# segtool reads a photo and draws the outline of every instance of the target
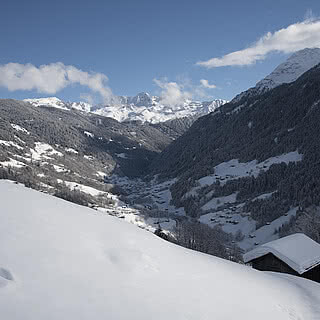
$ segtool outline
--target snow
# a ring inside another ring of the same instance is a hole
[[[77,182],[64,181],[60,179],[57,179],[58,184],[59,183],[63,183],[69,188],[72,190],[77,190],[91,195],[92,196],[98,196],[104,194],[108,194],[108,193],[97,189],[92,187],[77,183]]]
[[[92,105],[88,103],[84,102],[65,102],[56,97],[49,97],[45,98],[27,99],[22,100],[28,102],[34,106],[39,107],[39,106],[50,107],[56,108],[64,110],[69,110],[74,109],[80,111],[86,112],[90,112],[92,108]]]
[[[88,103],[84,102],[72,102],[70,105],[71,108],[74,109],[85,112],[90,112],[92,108],[92,105]]]
[[[3,145],[9,147],[14,147],[20,150],[21,150],[24,148],[20,146],[14,142],[10,141],[0,140],[0,145]]]
[[[248,236],[256,227],[256,223],[252,218],[251,220],[248,216],[244,216],[238,213],[230,213],[225,210],[213,212],[201,216],[199,219],[200,222],[208,225],[212,227],[219,225],[221,226],[222,230],[228,233],[236,234],[240,230],[243,234]],[[232,223],[228,223],[227,221],[235,221],[237,224]]]
[[[272,194],[273,194],[277,191],[272,191],[274,192],[266,193],[262,194],[258,196],[253,199],[252,200],[252,201],[259,200],[264,200],[272,196]]]
[[[138,319],[181,319],[198,320],[203,319],[290,320],[318,320],[320,312],[320,285],[311,281],[281,274],[259,272],[248,267],[176,246],[132,225],[90,209],[5,181],[0,181],[0,192],[2,196],[2,209],[0,228],[0,283],[0,302],[1,318],[13,320],[24,319],[76,320],[107,319],[111,320]]]
[[[94,157],[89,155],[84,155],[84,158],[91,161],[92,159],[93,161]]]
[[[268,225],[265,225],[256,230],[255,225],[250,232],[251,237],[247,237],[242,241],[239,244],[240,247],[245,250],[248,250],[254,247],[256,243],[263,244],[268,242],[279,238],[279,234],[274,232],[282,226],[290,221],[291,217],[295,216],[297,211],[297,207],[296,207],[289,210],[285,215],[278,218],[273,221]],[[248,235],[248,233],[245,234]]]
[[[183,207],[179,208],[177,208],[173,205],[171,203],[172,197],[170,189],[171,185],[177,180],[175,179],[170,179],[172,180],[165,181],[161,183],[157,183],[155,180],[154,183],[150,188],[147,194],[151,197],[153,204],[155,204],[158,209],[177,215],[185,216],[185,211]]]
[[[65,102],[56,97],[41,98],[35,99],[24,99],[23,101],[28,102],[34,106],[39,107],[39,106],[50,107],[66,110],[77,110],[85,112],[89,112],[116,119],[121,122],[124,121],[138,121],[156,123],[183,117],[204,115],[214,111],[224,104],[228,102],[227,100],[217,99],[207,102],[202,102],[187,100],[176,106],[164,104],[160,97],[155,96],[151,96],[147,93],[143,92],[133,97],[118,96],[107,105],[102,105],[92,106],[91,104],[84,102]]]
[[[49,97],[47,98],[26,99],[22,100],[33,105],[33,106],[40,107],[40,106],[51,107],[66,110],[68,110],[65,103],[58,98],[56,97]]]
[[[78,151],[74,150],[76,149],[70,148],[65,148],[65,151],[71,153],[78,154]]]
[[[30,135],[30,132],[24,128],[16,124],[11,124],[11,127],[17,131],[24,133],[28,135]]]
[[[200,216],[199,221],[211,227],[214,227],[218,225],[226,232],[235,235],[240,231],[243,235],[244,239],[237,243],[239,247],[246,251],[250,250],[258,244],[262,244],[279,238],[279,234],[275,232],[277,230],[284,224],[289,222],[291,218],[296,215],[297,207],[291,209],[284,215],[261,227],[256,230],[256,221],[250,217],[250,213],[244,212],[242,210],[244,203],[237,204],[235,203],[230,206],[221,210],[215,211],[218,209],[213,205],[212,210],[214,211]],[[268,194],[264,194],[263,196]]]
[[[11,153],[14,157],[18,159],[23,160],[26,162],[30,163],[31,161],[31,159],[27,157],[22,156],[17,154]]]
[[[304,73],[316,65],[320,63],[320,48],[306,48],[296,52],[291,56],[283,63],[278,66],[272,73],[262,80],[257,83],[256,88],[259,90],[268,90],[280,85],[284,83],[290,83],[294,81],[300,77]]]
[[[198,180],[200,186],[211,185],[219,180],[222,186],[228,181],[249,176],[257,177],[260,172],[267,171],[274,164],[284,163],[295,162],[301,161],[303,155],[298,153],[298,151],[294,151],[289,153],[270,158],[262,162],[258,163],[257,159],[249,162],[242,163],[237,159],[233,159],[227,162],[224,162],[214,167],[214,175],[207,176],[202,178]]]
[[[173,229],[176,227],[176,220],[169,218],[155,218],[149,217],[145,218],[138,209],[132,208],[126,206],[114,196],[112,197],[116,202],[116,206],[107,208],[98,207],[97,210],[104,213],[120,218],[124,221],[135,225],[140,228],[154,233],[160,224],[162,230],[166,233],[172,234]]]
[[[105,173],[101,171],[97,171],[96,176],[103,178],[107,175]]]
[[[163,104],[160,97],[155,96],[151,96],[147,93],[141,93],[134,97],[119,97],[118,101],[107,105],[97,107],[93,112],[100,115],[113,118],[121,122],[124,121],[138,121],[156,123],[184,117],[193,116],[204,115],[214,111],[224,104],[228,102],[227,100],[217,99],[210,102],[200,102],[187,100],[179,105],[176,106]]]
[[[310,269],[320,264],[320,245],[305,235],[301,233],[295,233],[297,234],[290,235],[283,238],[272,241],[262,245],[244,255],[244,262],[247,262],[265,255],[271,253],[278,258],[283,261],[288,265],[294,270],[300,274],[304,273]]]
[[[64,155],[60,152],[55,150],[53,147],[46,143],[39,142],[35,142],[35,148],[33,149],[30,148],[31,155],[33,160],[52,159],[50,156],[58,156],[60,157]]]
[[[86,131],[84,131],[84,133],[87,137],[94,138],[94,134],[90,132]]]
[[[10,167],[21,168],[26,166],[26,164],[24,163],[11,158],[8,158],[11,160],[7,161],[0,162],[0,165],[3,167]]]
[[[64,173],[69,171],[69,170],[64,168],[63,165],[56,165],[54,164],[52,165],[55,171],[59,173],[63,173],[62,172]]]
[[[127,159],[128,158],[126,154],[125,153],[121,153],[117,154],[116,152],[116,156],[123,159]]]
[[[237,193],[233,193],[233,194],[227,196],[214,198],[212,199],[203,206],[202,207],[201,209],[205,210],[216,209],[221,206],[222,206],[227,203],[232,203],[236,202]]]
[[[42,182],[39,183],[39,184],[42,188],[49,189],[53,189],[55,188],[51,186]]]
[[[19,142],[23,144],[26,144],[26,142],[21,139],[17,136],[15,134],[14,138]]]

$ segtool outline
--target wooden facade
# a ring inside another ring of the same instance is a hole
[[[300,274],[294,270],[284,262],[275,256],[271,253],[268,253],[268,254],[252,260],[249,262],[255,270],[256,269],[262,271],[267,271],[285,273],[301,277],[318,282],[319,284],[320,282],[320,265],[317,266],[309,270],[302,274]]]

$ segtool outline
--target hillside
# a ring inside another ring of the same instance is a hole
[[[297,51],[290,56],[287,60],[279,65],[268,75],[257,83],[255,87],[249,89],[237,95],[231,102],[236,102],[245,97],[247,98],[264,93],[280,85],[289,83],[293,82],[299,78],[303,74],[315,66],[320,63],[320,48],[307,48]]]
[[[147,166],[160,151],[191,125],[189,119],[176,119],[162,125],[137,122],[119,122],[113,119],[76,110],[67,110],[63,108],[34,106],[22,101],[2,99],[0,103],[0,179],[9,179],[18,181],[30,187],[82,205],[93,207],[99,211],[123,219],[149,231],[154,232],[161,222],[161,228],[169,232],[176,226],[174,214],[184,212],[169,205],[170,198],[166,197],[162,202],[160,207],[151,204],[147,206],[146,200],[151,197],[145,192],[151,189],[151,185],[139,178],[146,172]],[[159,188],[156,184],[152,185],[152,190]]]
[[[38,192],[7,181],[0,181],[0,192],[2,196],[2,209],[0,229],[0,240],[3,245],[0,248],[0,306],[2,318],[11,320],[20,319],[68,319],[72,320],[99,319],[214,319],[283,320],[287,319],[314,320],[318,319],[320,308],[320,285],[313,282],[290,276],[259,272],[244,266],[182,248],[169,243],[153,235],[119,220]]]
[[[311,205],[320,205],[320,180],[318,167],[320,144],[319,146],[320,118],[319,106],[320,96],[320,67],[316,66],[292,83],[279,86],[263,94],[250,97],[243,96],[240,101],[234,101],[223,106],[217,111],[196,121],[186,133],[167,147],[152,164],[153,173],[161,174],[163,178],[178,178],[178,181],[170,188],[175,206],[183,206],[187,214],[213,226],[222,224],[224,231],[235,233],[241,230],[247,242],[242,248],[246,248],[260,242],[258,228],[270,229],[262,239],[264,241],[272,239],[279,228]]]
[[[52,164],[65,166],[81,175],[89,170],[81,166],[91,167],[89,171],[93,170],[95,175],[98,170],[109,175],[116,172],[131,176],[141,175],[145,167],[153,157],[172,141],[171,137],[148,124],[134,123],[121,123],[113,119],[91,114],[80,112],[76,110],[70,111],[58,108],[36,107],[21,101],[1,99],[0,104],[0,138],[2,142],[1,158],[0,162],[14,160],[19,161],[27,165],[32,159],[32,152],[35,148],[35,143],[45,143],[60,152],[59,160]],[[71,165],[75,161],[77,165]]]

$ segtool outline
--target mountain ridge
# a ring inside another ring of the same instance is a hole
[[[98,105],[94,106],[84,102],[65,102],[56,97],[41,98],[33,99],[24,99],[24,101],[36,106],[52,107],[66,110],[70,110],[74,109],[85,112],[89,112],[116,119],[121,122],[128,121],[137,121],[155,123],[165,122],[165,121],[192,116],[201,116],[214,111],[222,105],[227,102],[227,100],[219,99],[201,102],[188,100],[183,102],[178,106],[169,106],[161,104],[161,99],[156,96],[152,96],[145,92],[143,92],[133,97],[120,96],[112,103],[108,105]]]
[[[249,89],[235,96],[231,101],[233,102],[240,101],[244,97],[248,98],[259,94],[264,93],[280,85],[293,82],[298,79],[301,75],[320,63],[320,48],[306,48],[295,52],[290,56],[284,62],[279,65],[268,75],[263,79],[257,82],[256,86]]]

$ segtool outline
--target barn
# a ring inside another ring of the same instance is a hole
[[[315,281],[320,283],[320,245],[302,233],[297,233],[283,238],[266,243],[246,253],[243,257],[246,264],[250,264],[253,268],[262,271],[270,271],[291,274]]]

